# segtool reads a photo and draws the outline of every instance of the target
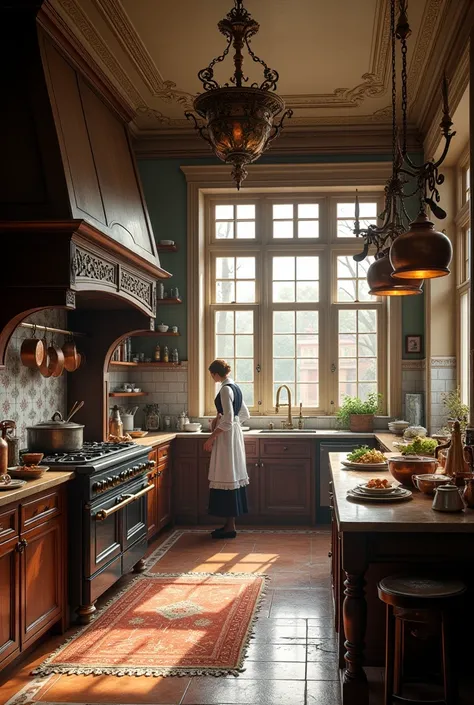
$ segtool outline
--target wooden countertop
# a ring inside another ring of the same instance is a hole
[[[20,501],[25,498],[51,488],[69,481],[74,478],[75,474],[73,471],[47,471],[41,478],[34,480],[28,480],[25,485],[18,489],[9,491],[0,491],[0,507],[15,502]]]
[[[347,457],[345,453],[330,453],[330,471],[333,483],[334,507],[339,530],[355,532],[428,532],[432,533],[451,532],[474,533],[474,510],[467,508],[462,512],[456,513],[437,512],[431,508],[433,498],[414,489],[411,500],[394,503],[364,503],[347,498],[347,490],[373,477],[385,477],[393,479],[388,470],[375,472],[346,470],[340,463]]]
[[[143,446],[150,446],[155,447],[161,444],[172,441],[177,435],[175,432],[150,432],[147,436],[137,439],[133,439],[136,444]]]

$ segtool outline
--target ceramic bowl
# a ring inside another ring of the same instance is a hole
[[[157,327],[157,329],[158,331],[163,333],[168,331],[169,327],[168,325],[163,324],[159,324]]]
[[[413,475],[412,478],[413,485],[424,494],[429,495],[433,495],[437,487],[444,484],[448,484],[451,480],[448,476],[441,474],[422,474],[420,475]]]
[[[197,432],[201,430],[202,426],[200,423],[189,423],[184,425],[184,430],[187,432]]]
[[[417,456],[396,456],[388,459],[389,471],[394,478],[396,480],[406,487],[412,487],[413,483],[412,479],[413,475],[435,474],[438,464],[436,459],[427,457]]]
[[[44,457],[44,453],[36,453],[30,452],[32,453],[24,453],[22,456],[22,460],[25,466],[35,466],[39,464]]]

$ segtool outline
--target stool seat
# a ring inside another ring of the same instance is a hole
[[[394,575],[383,578],[378,585],[378,596],[386,605],[386,650],[384,704],[391,705],[395,702],[414,705],[424,703],[444,705],[454,705],[457,701],[457,683],[453,671],[455,665],[452,654],[451,635],[450,626],[454,610],[459,604],[459,599],[468,589],[462,581],[451,579],[440,579],[423,576]],[[402,697],[404,664],[405,623],[416,622],[428,623],[434,619],[439,625],[441,641],[444,700],[414,700]]]
[[[390,576],[382,579],[379,584],[380,591],[393,596],[408,597],[428,599],[444,599],[458,597],[466,591],[466,586],[462,581],[454,580],[435,579],[423,577],[401,576]]]

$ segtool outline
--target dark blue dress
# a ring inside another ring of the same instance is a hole
[[[226,490],[211,488],[210,491],[208,511],[208,515],[219,517],[237,517],[248,512],[246,486],[231,490]],[[235,384],[227,383],[232,388],[234,395],[233,405],[234,415],[238,416],[242,403],[242,393],[239,387]],[[219,391],[214,401],[218,413],[223,414],[223,408]]]

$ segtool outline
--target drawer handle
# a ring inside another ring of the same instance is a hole
[[[256,467],[259,467],[260,465],[261,464],[257,462],[253,465]]]
[[[156,474],[157,477],[160,477],[162,475],[162,471],[158,471]]]
[[[166,458],[168,455],[167,453],[163,453],[161,456],[162,458]]]
[[[26,539],[22,539],[17,543],[16,548],[16,549],[18,553],[22,553],[28,545],[28,543]]]
[[[283,448],[284,451],[287,451],[288,449],[287,445],[286,447],[285,445]]]
[[[328,553],[328,558],[332,558],[332,553],[330,550]]]

